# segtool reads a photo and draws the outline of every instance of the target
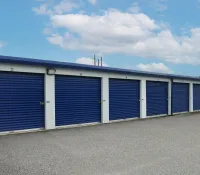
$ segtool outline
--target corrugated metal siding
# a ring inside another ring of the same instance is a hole
[[[38,128],[44,128],[44,107],[39,104],[44,101],[44,75],[35,74],[15,73],[4,72],[0,72],[0,131],[7,131],[20,130]]]
[[[163,114],[167,114],[168,112],[168,83],[166,82],[161,82],[147,81],[146,89],[147,101],[147,116],[159,115]]]
[[[140,101],[139,103],[140,95],[140,81],[134,80],[126,80],[114,79],[110,79],[109,82],[109,102],[110,116],[110,120],[114,120],[132,118],[139,117],[140,115]]]
[[[193,84],[193,110],[200,110],[200,84]]]
[[[100,122],[101,120],[101,80],[100,78],[81,77],[75,76],[68,76],[56,75],[55,83],[56,93],[56,126],[79,124],[95,122]]]
[[[189,111],[189,84],[185,83],[173,83],[172,86],[172,109],[173,113],[184,112],[185,112]]]

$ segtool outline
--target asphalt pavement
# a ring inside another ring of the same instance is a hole
[[[185,115],[144,120],[140,120],[100,125],[43,132],[2,136],[0,136],[0,175],[200,175],[200,113],[195,114]]]

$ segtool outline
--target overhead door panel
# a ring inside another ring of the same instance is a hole
[[[56,75],[55,83],[56,99],[56,126],[79,124],[97,122],[101,122],[101,79],[99,78],[83,77],[74,76],[70,76]]]
[[[189,84],[185,83],[173,83],[172,88],[172,109],[173,113],[185,112],[189,111]]]
[[[4,72],[0,72],[0,132],[5,131],[22,130],[26,129],[43,128],[44,126],[44,106],[40,104],[44,101],[44,75],[36,74],[14,73]]]
[[[193,84],[193,110],[200,110],[200,84]]]
[[[110,120],[115,120],[131,118],[139,117],[140,115],[140,101],[139,103],[140,95],[140,81],[134,80],[110,79],[109,82],[109,98]]]
[[[160,115],[169,113],[168,112],[168,84],[167,82],[163,82],[147,81],[146,89],[147,101],[147,116]]]

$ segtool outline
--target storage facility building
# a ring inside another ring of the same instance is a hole
[[[0,56],[0,134],[6,134],[12,132],[25,132],[39,130],[46,130],[66,127],[79,126],[87,124],[107,123],[117,121],[131,120],[139,118],[143,119],[151,117],[155,117],[171,115],[180,113],[200,111],[200,78],[196,77],[182,76],[167,74],[150,73],[116,68],[93,66],[72,63],[42,60],[5,56]]]

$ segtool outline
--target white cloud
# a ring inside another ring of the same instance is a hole
[[[58,14],[62,14],[66,12],[70,12],[72,9],[80,7],[78,5],[78,4],[71,0],[64,0],[59,3],[61,4],[56,5],[54,8],[55,13]]]
[[[55,12],[55,7],[58,8],[60,3],[50,8],[45,8],[48,6],[44,6],[43,13],[45,13],[52,9],[53,12],[49,17],[51,25],[52,31],[45,30],[44,32],[47,36],[47,40],[52,44],[57,45],[67,50],[79,50],[88,51],[92,53],[111,54],[116,53],[132,55],[138,57],[160,59],[160,60],[178,64],[187,64],[200,65],[200,28],[189,28],[189,33],[178,36],[174,35],[170,29],[170,25],[156,21],[145,14],[136,10],[135,12],[122,12],[116,9],[111,9],[107,10],[102,13],[95,14],[73,13],[72,12],[64,13],[67,9]],[[62,28],[62,32],[55,32],[56,30]],[[61,1],[65,3],[70,1]],[[138,4],[132,4],[136,6]]]
[[[64,41],[63,37],[57,34],[52,34],[52,36],[47,38],[47,39],[51,44],[60,45],[62,48],[63,46],[63,39]]]
[[[93,5],[95,5],[97,2],[97,0],[88,0],[89,3]]]
[[[154,30],[159,28],[159,27],[155,22],[155,21],[151,19],[146,15],[141,13],[137,14],[124,13],[117,10],[112,9],[105,12],[105,14],[101,15],[94,15],[88,16],[90,15],[77,14],[55,15],[51,17],[51,20],[55,27],[63,27],[68,28],[76,32],[83,32],[82,29],[77,28],[82,26],[84,31],[86,28],[90,32],[96,33],[101,32],[108,32],[108,29],[112,31],[110,33],[114,32],[114,34],[121,35],[121,33],[127,35],[132,35],[134,36],[138,34],[138,32],[142,34],[149,31],[150,30]],[[89,25],[90,26],[85,26],[85,25]],[[137,32],[136,34],[134,33]]]
[[[50,28],[44,28],[43,33],[47,35],[52,34],[52,29]]]
[[[168,7],[168,0],[152,0],[150,1],[149,2],[151,7],[155,9],[156,11],[161,12],[166,11]]]
[[[162,63],[152,63],[150,64],[141,64],[137,65],[137,68],[143,71],[153,72],[166,73],[172,73],[174,72]]]
[[[140,8],[137,2],[134,2],[128,9],[129,12],[132,13],[139,13],[140,12]]]
[[[173,35],[170,29],[166,26],[164,27],[143,13],[139,13],[133,14],[112,9],[107,11],[101,15],[70,14],[62,15],[55,15],[51,16],[52,25],[56,28],[65,28],[67,32],[63,35],[59,34],[55,34],[48,36],[48,39],[51,43],[59,45],[66,49],[75,50],[84,50],[97,53],[98,52],[105,54],[112,53],[118,53],[127,54],[140,57],[161,59],[172,63],[195,64],[200,64],[200,49],[198,46],[200,43],[200,29],[196,28],[190,30],[190,35],[177,36]],[[59,42],[51,42],[58,39],[59,35]]]
[[[7,43],[2,41],[0,41],[0,48],[1,48],[7,45]]]
[[[37,14],[40,15],[51,15],[52,14],[52,10],[48,9],[48,4],[42,4],[38,7],[35,7],[31,9]]]
[[[31,9],[37,14],[40,15],[61,15],[71,11],[74,9],[75,9],[79,7],[78,2],[77,4],[76,0],[62,0],[60,1],[59,2],[60,3],[55,4],[55,2],[57,2],[59,1],[52,1],[54,0],[50,1],[48,1],[44,3],[42,3],[39,7],[35,7]]]
[[[159,26],[155,24],[155,21],[150,19],[149,17],[143,14],[137,14],[123,13],[119,11],[113,10],[109,10],[103,15],[90,15],[92,16],[81,14],[76,14],[56,15],[52,16],[51,19],[53,26],[58,28],[62,27],[67,29],[69,31],[63,36],[63,41],[62,45],[63,45],[65,49],[80,50],[88,50],[94,52],[106,53],[110,53],[119,52],[117,53],[125,52],[129,52],[133,49],[131,45],[135,42],[137,42],[142,39],[143,40],[148,37],[152,35],[151,31],[158,30]],[[49,36],[52,38],[55,36]]]
[[[93,58],[81,57],[83,58],[78,58],[76,61],[76,63],[90,65],[94,65],[94,59]],[[104,66],[108,66],[106,63],[102,62],[103,67]],[[97,66],[98,62],[96,59],[96,64]],[[100,62],[99,63],[100,65]]]

